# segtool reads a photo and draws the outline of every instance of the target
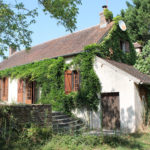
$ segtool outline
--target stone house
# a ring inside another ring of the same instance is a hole
[[[142,118],[143,104],[146,100],[146,91],[143,85],[150,85],[150,77],[141,73],[136,69],[132,66],[119,62],[113,60],[96,57],[95,61],[93,66],[96,73],[100,80],[102,87],[101,95],[99,95],[100,100],[99,107],[97,112],[90,110],[85,107],[79,110],[79,109],[72,110],[73,113],[84,121],[89,124],[92,129],[100,130],[101,126],[105,129],[116,129],[121,130],[127,132],[135,132],[140,126],[142,122]],[[25,50],[17,51],[11,48],[9,50],[9,58],[5,60],[0,63],[0,71],[4,70],[8,68],[14,67],[42,60],[46,58],[52,59],[53,58],[64,57],[66,63],[70,63],[75,56],[83,51],[84,46],[95,43],[99,44],[108,34],[112,28],[114,22],[108,22],[105,18],[103,11],[100,15],[100,24],[68,35],[58,38],[32,47],[28,54]],[[36,82],[32,82],[14,79],[15,80],[10,81],[10,78],[7,77],[0,79],[0,99],[9,103],[15,102],[20,103],[33,104],[39,100],[40,96],[40,88],[36,88]],[[128,44],[125,44],[124,41],[120,40],[120,48],[125,53],[130,52]],[[70,81],[74,75],[74,79],[76,75],[73,70],[68,70],[66,75],[70,76]],[[74,81],[74,86],[69,90],[79,90],[75,87],[79,85],[75,83],[75,79]]]

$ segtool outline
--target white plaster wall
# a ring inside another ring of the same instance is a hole
[[[73,57],[67,57],[69,58],[65,58],[65,63],[68,64],[73,60]]]
[[[9,77],[8,93],[8,103],[17,103],[17,95],[18,91],[17,93],[18,87],[18,83],[17,85],[18,81],[17,83],[18,80],[16,79],[12,80],[11,81]]]

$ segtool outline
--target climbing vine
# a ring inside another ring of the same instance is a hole
[[[105,10],[104,8],[104,15],[107,20],[110,19],[112,22],[113,17],[113,13],[106,8]]]
[[[112,28],[107,35],[100,44],[95,44],[89,45],[84,47],[84,51],[76,56],[74,57],[73,61],[69,64],[65,64],[64,58],[60,57],[57,59],[47,59],[40,61],[24,65],[6,69],[0,72],[0,78],[7,77],[9,76],[12,79],[25,79],[29,78],[31,82],[32,81],[37,81],[37,86],[41,87],[41,97],[38,103],[48,104],[52,104],[54,110],[59,110],[69,112],[74,108],[79,108],[85,105],[94,109],[97,110],[99,101],[98,93],[99,95],[101,90],[101,85],[98,77],[95,72],[93,67],[94,61],[95,56],[112,59],[117,61],[121,61],[125,63],[133,65],[136,59],[136,54],[132,43],[127,32],[122,32],[118,26],[118,20],[122,19],[118,15],[114,20],[114,24]],[[71,68],[72,67],[76,70],[80,69],[81,77],[81,89],[77,92],[72,92],[66,96],[64,86],[64,71]],[[120,48],[119,43],[119,39],[127,40],[130,44],[130,53],[124,53]],[[109,51],[111,47],[112,51]]]
[[[119,20],[122,20],[122,17],[118,16],[114,18],[113,19],[114,23],[112,28],[109,32],[108,34],[103,40],[100,44],[100,47],[99,47],[101,54],[103,57],[118,61],[122,62],[127,64],[134,65],[136,60],[136,54],[134,46],[131,40],[127,31],[122,31],[119,27]],[[130,53],[125,53],[120,47],[120,40],[128,41],[129,43],[130,49]],[[110,53],[110,49],[111,47],[112,51]]]

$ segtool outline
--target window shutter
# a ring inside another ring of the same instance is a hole
[[[8,101],[8,78],[4,78],[3,81],[3,99],[4,101]]]
[[[126,53],[130,53],[130,49],[129,42],[126,41],[125,44],[125,51]]]
[[[18,103],[23,103],[23,82],[24,84],[23,80],[18,80]]]
[[[72,90],[72,71],[70,70],[66,70],[65,73],[65,94],[69,94]]]

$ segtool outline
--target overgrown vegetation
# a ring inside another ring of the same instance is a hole
[[[105,10],[104,8],[104,15],[107,20],[110,19],[111,22],[113,18],[113,13],[106,8]]]
[[[127,4],[127,10],[121,10],[121,15],[126,23],[130,37],[132,38],[133,42],[138,42],[142,44],[143,45],[145,45],[150,38],[149,34],[150,32],[150,13],[149,9],[150,5],[150,0],[133,0],[125,3]]]
[[[144,46],[141,53],[139,54],[137,54],[137,59],[135,64],[134,67],[139,70],[143,73],[148,75],[149,77],[150,75],[150,66],[147,64],[150,64],[150,41],[148,41],[148,44]],[[145,86],[147,90],[147,100],[148,106],[150,109],[150,90],[149,86]]]
[[[3,105],[1,105],[0,110],[0,123],[3,119],[4,124],[0,124],[0,150],[6,150],[10,149],[15,150],[36,150],[34,149],[43,150],[57,150],[59,149],[64,150],[68,149],[73,150],[79,150],[106,149],[140,149],[148,150],[150,149],[150,145],[149,141],[150,137],[150,130],[148,127],[145,133],[139,133],[127,135],[118,135],[116,134],[107,136],[103,134],[103,131],[100,135],[94,136],[96,135],[84,134],[82,133],[86,131],[81,131],[80,134],[75,133],[71,131],[67,134],[53,134],[51,126],[46,126],[47,124],[46,120],[45,122],[45,126],[43,127],[39,127],[35,126],[32,122],[29,124],[24,126],[20,126],[16,125],[15,119],[12,114],[7,113],[9,110],[7,106]],[[10,123],[9,124],[6,120],[6,115],[8,119]]]
[[[0,150],[17,149],[34,149],[34,146],[35,148],[37,144],[42,146],[46,141],[51,139],[52,135],[52,128],[49,124],[49,122],[47,125],[46,118],[45,119],[45,124],[43,127],[35,126],[33,122],[31,122],[25,125],[24,126],[17,123],[16,120],[11,112],[10,113],[11,109],[9,106],[5,105],[1,105],[0,108]]]

